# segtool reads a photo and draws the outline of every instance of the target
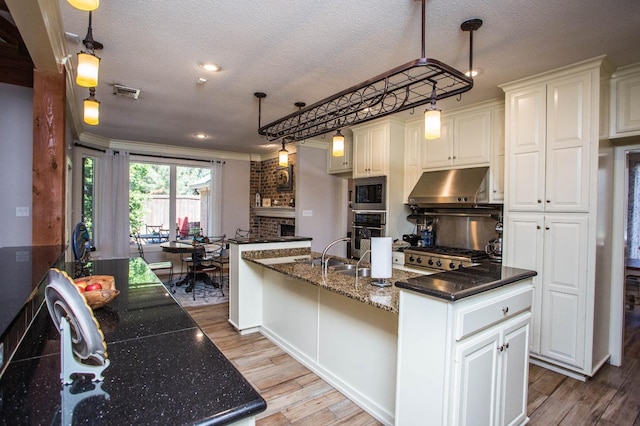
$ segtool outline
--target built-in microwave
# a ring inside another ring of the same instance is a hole
[[[353,180],[353,193],[352,206],[353,210],[386,210],[386,177],[382,176],[383,177],[362,178]]]

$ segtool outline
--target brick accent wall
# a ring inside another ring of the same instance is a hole
[[[277,158],[267,160],[260,162],[252,161],[250,168],[250,196],[249,205],[251,206],[250,223],[252,237],[268,237],[279,236],[279,224],[284,223],[284,224],[295,225],[295,219],[283,218],[257,217],[254,212],[256,191],[260,193],[262,199],[269,198],[272,200],[272,205],[287,206],[292,198],[295,198],[296,178],[297,173],[296,164],[296,154],[289,154],[289,163],[293,165],[293,186],[291,190],[285,191],[281,191],[277,190],[277,176],[276,172],[279,167]]]

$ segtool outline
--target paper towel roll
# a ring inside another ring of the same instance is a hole
[[[371,278],[392,278],[392,237],[371,237]]]

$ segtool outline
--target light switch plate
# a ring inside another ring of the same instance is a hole
[[[16,207],[16,217],[29,217],[29,207]]]
[[[309,217],[313,215],[313,214],[312,210],[303,210],[303,216],[307,216]]]

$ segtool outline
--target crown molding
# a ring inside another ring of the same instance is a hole
[[[221,160],[227,160],[252,161],[252,154],[242,153],[238,153],[198,148],[192,148],[170,145],[149,143],[145,142],[110,139],[84,132],[79,136],[79,141],[88,145],[98,148],[126,151],[132,154],[145,155],[163,155],[188,159]]]

